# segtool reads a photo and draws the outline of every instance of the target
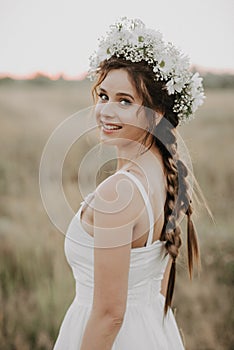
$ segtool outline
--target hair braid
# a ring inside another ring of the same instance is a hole
[[[177,222],[178,218],[177,204],[179,192],[179,180],[177,164],[177,145],[176,138],[172,131],[173,126],[166,124],[162,121],[155,129],[155,142],[163,158],[167,181],[167,195],[164,207],[165,219],[160,239],[166,242],[165,247],[172,258],[172,262],[167,289],[165,307],[164,309],[166,313],[172,301],[174,289],[176,273],[176,260],[179,253],[179,249],[181,245],[181,236],[180,238],[181,231]]]
[[[187,168],[180,158],[178,158],[176,137],[173,132],[175,126],[172,124],[173,120],[173,112],[168,112],[155,129],[154,136],[155,143],[157,146],[162,156],[164,164],[167,180],[167,195],[164,210],[165,216],[164,225],[162,230],[161,239],[166,241],[165,247],[172,258],[172,263],[169,278],[166,297],[165,308],[165,314],[172,301],[174,289],[176,273],[176,260],[178,256],[180,247],[182,243],[181,236],[181,230],[178,222],[181,214],[183,213],[187,215],[187,240],[188,264],[190,279],[192,275],[194,257],[198,262],[199,256],[199,251],[196,233],[191,217],[193,210],[191,205],[191,201],[188,183],[186,179],[188,172]]]
[[[189,195],[189,191],[188,184],[186,178],[188,174],[188,170],[182,161],[178,159],[177,165],[181,180],[180,182],[178,199],[179,197],[178,207],[179,211],[185,213],[187,217],[187,244],[188,260],[188,264],[190,279],[192,276],[193,267],[194,259],[199,262],[199,250],[197,237],[196,232],[191,216],[193,212],[192,202]]]

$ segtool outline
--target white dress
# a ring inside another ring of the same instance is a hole
[[[165,297],[160,293],[161,286],[161,282],[168,260],[168,255],[165,256],[166,249],[163,242],[159,240],[152,242],[154,217],[149,198],[141,182],[131,173],[122,170],[117,173],[123,173],[135,182],[142,195],[148,210],[150,225],[150,230],[146,246],[138,248],[132,248],[131,252],[128,287],[128,293],[127,304],[123,323],[111,349],[114,350],[182,350],[184,348],[174,316],[171,309],[168,310],[168,314],[163,318]],[[73,301],[68,309],[61,325],[57,339],[55,344],[53,350],[80,350],[82,338],[92,307],[93,291],[94,286],[93,279],[94,266],[93,259],[93,237],[84,230],[80,222],[80,218],[82,207],[81,203],[80,209],[71,221],[66,234],[64,247],[67,260],[72,270],[76,284],[76,294]]]

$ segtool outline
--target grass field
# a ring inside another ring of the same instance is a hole
[[[0,84],[0,113],[1,129],[0,146],[1,150],[0,171],[0,350],[38,350],[51,349],[57,335],[59,327],[66,311],[74,295],[75,287],[70,268],[65,259],[63,248],[64,237],[51,223],[42,204],[38,182],[39,164],[44,145],[55,127],[69,116],[92,104],[89,92],[90,85],[86,82],[75,83],[63,82],[40,83],[14,81]],[[234,89],[216,90],[206,91],[207,98],[204,105],[197,114],[197,118],[191,123],[180,128],[180,132],[190,152],[196,177],[202,189],[215,219],[214,224],[202,206],[197,212],[195,222],[200,237],[202,261],[202,269],[199,276],[195,273],[194,280],[190,282],[187,275],[185,254],[183,248],[179,261],[174,303],[177,321],[184,336],[187,350],[234,350],[234,338],[233,334],[234,320],[233,306],[234,260],[234,238],[233,234],[234,192],[233,134],[234,126]],[[80,159],[87,146],[84,141],[81,149],[71,151],[66,160],[64,175],[66,194],[74,210],[81,199],[78,192],[74,190],[76,183],[76,170],[74,166],[74,160]]]

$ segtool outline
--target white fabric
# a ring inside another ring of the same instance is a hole
[[[148,237],[146,246],[147,246],[152,243],[153,236],[154,230],[154,216],[151,204],[149,198],[146,191],[144,187],[137,177],[131,173],[127,171],[122,170],[117,172],[120,173],[124,174],[134,181],[134,182],[138,188],[143,198],[148,212],[150,229]]]
[[[123,323],[112,347],[112,350],[180,350],[184,349],[175,319],[171,309],[164,319],[164,306],[165,298],[160,292],[161,286],[161,282],[168,260],[168,255],[165,256],[166,251],[164,246],[164,242],[157,240],[152,243],[153,213],[149,199],[143,186],[137,178],[131,174],[127,172],[127,176],[131,177],[138,187],[141,192],[147,206],[151,228],[146,247],[132,248],[131,253],[129,273],[127,305]],[[93,247],[94,239],[83,228],[80,221],[82,206],[72,220],[69,226],[66,234],[64,247],[67,260],[72,270],[76,284],[76,294],[62,322],[56,342],[53,349],[56,350],[80,350],[83,333],[92,308],[93,292],[94,285],[93,281],[94,273]]]

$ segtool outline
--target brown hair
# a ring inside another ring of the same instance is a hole
[[[94,86],[92,91],[93,97],[97,97],[97,89],[110,70],[115,69],[124,68],[128,73],[133,84],[137,90],[139,96],[142,100],[142,105],[147,108],[146,113],[149,124],[149,128],[144,139],[143,144],[153,134],[149,148],[154,144],[158,147],[163,159],[165,171],[167,179],[167,195],[164,207],[165,218],[160,240],[166,241],[165,246],[172,259],[172,263],[168,283],[164,310],[165,315],[172,302],[176,272],[176,259],[178,255],[181,244],[181,230],[178,222],[180,215],[185,214],[187,217],[187,243],[188,269],[190,278],[192,278],[194,260],[199,264],[199,248],[196,231],[191,218],[193,212],[187,179],[188,171],[187,167],[178,156],[177,149],[177,140],[174,131],[179,122],[177,114],[173,112],[174,99],[174,95],[168,95],[164,82],[155,80],[151,66],[144,61],[138,62],[134,62],[128,61],[123,58],[113,56],[111,59],[103,61],[100,66],[98,79]],[[163,117],[157,126],[155,126],[155,111],[163,113]]]

